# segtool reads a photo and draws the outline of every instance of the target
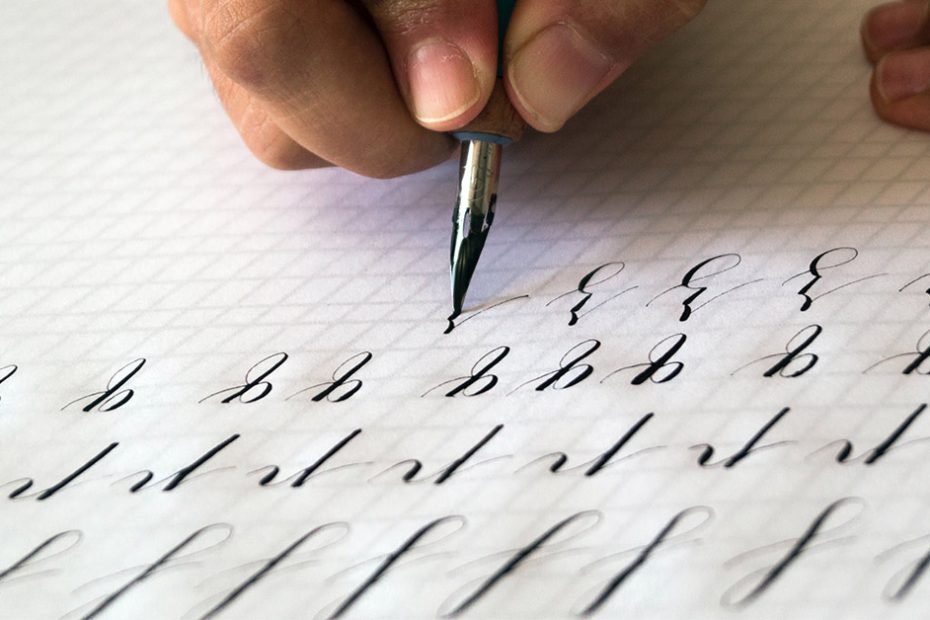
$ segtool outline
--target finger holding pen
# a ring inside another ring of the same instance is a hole
[[[695,17],[705,5],[704,0],[518,0],[505,43],[506,69],[506,85],[510,99],[527,122],[539,131],[555,132],[616,79],[648,49]]]
[[[366,176],[386,178],[423,170],[449,158],[456,142],[444,134],[428,130],[413,119],[395,81],[387,52],[369,17],[351,2],[327,0],[175,0],[175,15],[180,6],[220,96],[246,142],[260,158],[274,167],[293,168],[320,159]],[[261,145],[270,141],[278,146],[262,150]]]
[[[461,128],[478,116],[488,102],[496,80],[498,53],[497,14],[495,0],[365,0],[387,49],[398,85],[412,115],[419,124],[432,130],[446,132]]]
[[[293,169],[334,164],[373,178],[394,177],[424,169],[448,159],[457,143],[446,134],[466,127],[484,111],[496,82],[498,45],[496,0],[167,0],[177,26],[197,44],[220,99],[246,144],[260,160],[276,168]],[[509,100],[526,122],[540,131],[555,131],[625,71],[645,50],[694,16],[705,4],[699,0],[519,0],[505,40],[505,84]]]
[[[880,118],[902,126],[930,131],[930,0],[900,0],[875,7],[863,19],[861,30],[863,46],[868,60],[875,64],[870,87],[872,103]]]

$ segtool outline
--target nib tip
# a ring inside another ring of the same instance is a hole
[[[453,281],[452,300],[452,318],[457,318],[462,312],[464,304],[464,300],[467,292],[467,284],[462,283],[459,281]]]
[[[497,184],[500,168],[501,144],[479,140],[470,140],[463,143],[459,175],[459,191],[453,215],[453,231],[450,258],[453,317],[459,316],[462,312],[466,295],[493,220],[497,196]]]

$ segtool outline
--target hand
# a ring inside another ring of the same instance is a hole
[[[223,105],[249,148],[266,164],[283,170],[336,165],[373,177],[393,177],[421,170],[448,159],[456,144],[444,133],[468,125],[483,109],[495,84],[498,48],[495,0],[168,0],[174,22],[197,45]],[[531,126],[546,132],[556,130],[629,67],[644,51],[699,13],[706,0],[522,0],[517,6],[505,43],[505,87],[514,106]]]
[[[901,0],[875,7],[864,18],[861,29],[864,48],[870,61],[875,64],[871,86],[872,103],[880,117],[895,124],[930,131],[930,0]]]

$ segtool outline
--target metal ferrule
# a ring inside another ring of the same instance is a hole
[[[460,179],[453,222],[457,232],[454,238],[462,240],[469,238],[475,233],[485,234],[492,223],[497,197],[497,189],[500,172],[502,149],[502,145],[479,140],[472,140],[462,143],[460,166]],[[453,260],[455,259],[456,247],[453,247]]]
[[[497,189],[503,148],[501,144],[482,140],[469,140],[462,143],[458,193],[453,214],[453,231],[450,262],[453,305],[453,317],[461,310],[464,298],[494,218],[494,212],[497,199]]]

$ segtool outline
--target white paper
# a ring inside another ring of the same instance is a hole
[[[694,24],[655,50],[557,136],[530,136],[507,151],[499,212],[469,297],[473,316],[444,335],[449,308],[447,263],[455,164],[396,181],[368,181],[339,170],[275,173],[252,160],[225,118],[193,49],[172,29],[162,3],[47,2],[0,6],[0,181],[0,618],[329,618],[430,618],[456,612],[475,618],[566,618],[591,610],[598,618],[847,618],[920,616],[930,597],[924,566],[930,550],[927,387],[930,304],[930,136],[889,127],[875,118],[868,102],[869,68],[858,45],[858,22],[870,1],[716,0]],[[675,287],[704,261],[686,289]],[[678,347],[661,368],[648,365]]]

